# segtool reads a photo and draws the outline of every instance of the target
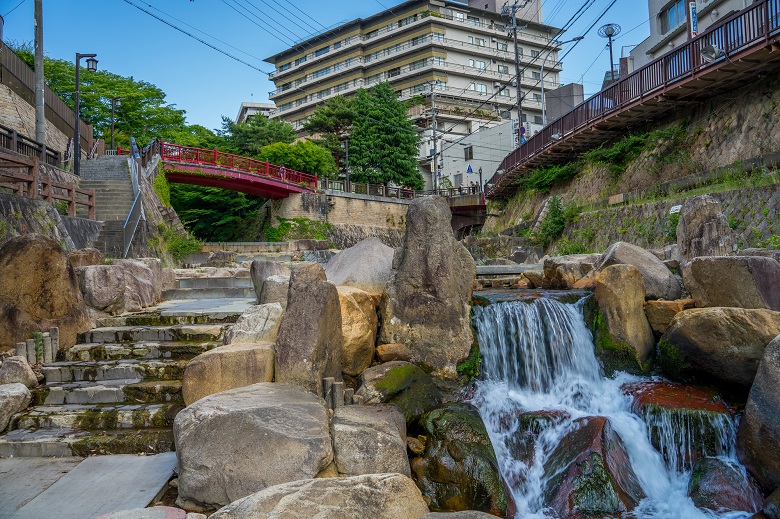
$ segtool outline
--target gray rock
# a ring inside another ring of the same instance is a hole
[[[432,378],[418,367],[407,362],[399,361],[391,361],[366,369],[360,376],[360,386],[355,395],[362,399],[365,404],[391,403],[399,409],[409,423],[414,422],[423,414],[441,404],[443,399],[440,391]]]
[[[152,272],[152,282],[154,293],[154,297],[155,303],[161,301],[162,297],[163,274],[162,269],[162,261],[157,258],[139,258],[139,261],[143,262]]]
[[[325,272],[328,280],[339,286],[351,286],[373,294],[383,293],[391,274],[394,250],[383,243],[377,238],[368,238],[337,254],[325,265]]]
[[[338,292],[336,286],[326,280],[325,273],[319,264],[310,263],[300,265],[292,272],[288,303],[277,337],[276,350],[275,381],[299,385],[319,395],[322,395],[322,378],[327,377],[341,378],[342,321]]]
[[[232,267],[236,265],[236,261],[237,253],[234,251],[215,251],[209,255],[208,261],[203,265],[205,266],[222,268],[227,267]]]
[[[656,256],[640,247],[624,242],[616,242],[610,246],[601,258],[594,264],[594,268],[600,271],[611,265],[622,264],[633,265],[639,270],[645,285],[646,292],[645,299],[656,299],[675,300],[680,298],[682,293],[680,285],[670,270]]]
[[[427,197],[414,200],[409,206],[404,246],[396,250],[393,265],[393,271],[381,309],[382,321],[380,343],[403,343],[411,349],[413,361],[431,367],[435,376],[446,378],[456,378],[456,365],[467,357],[471,348],[473,335],[470,320],[470,299],[477,266],[465,247],[455,240],[450,226],[451,214],[447,203],[440,197]]]
[[[378,319],[377,310],[379,297],[357,288],[346,286],[337,287],[340,302],[342,325],[342,337],[341,368],[342,372],[354,376],[358,375],[370,366],[374,359]]]
[[[780,263],[770,257],[750,256],[738,256],[724,257],[696,257],[683,267],[683,278],[686,288],[696,302],[696,307],[724,307],[780,309]]]
[[[737,247],[737,239],[728,224],[728,220],[721,210],[720,203],[710,195],[702,195],[687,199],[683,205],[676,231],[678,250],[683,263],[700,256],[720,256],[733,254]]]
[[[224,344],[230,344],[234,342],[275,342],[284,312],[280,303],[268,303],[270,304],[255,305],[251,306],[241,314],[234,325],[226,331],[223,340]]]
[[[261,304],[273,302],[278,302],[286,309],[287,301],[286,289],[282,298],[280,288],[275,286],[274,290],[269,290],[265,295],[263,294],[266,281],[273,276],[280,276],[289,278],[290,274],[290,269],[280,263],[267,260],[254,260],[251,265],[250,274],[258,301]]]
[[[674,317],[659,346],[661,365],[667,375],[675,379],[686,381],[699,380],[704,381],[716,381],[726,385],[737,385],[746,390],[751,387],[766,346],[780,333],[780,312],[762,309],[719,308],[712,308],[684,310]]]
[[[428,508],[419,490],[411,479],[399,474],[375,474],[341,478],[333,478],[298,481],[272,487],[225,506],[212,515],[209,519],[258,519],[291,518],[386,519],[418,519],[428,513]]]
[[[780,452],[777,447],[780,443],[780,334],[766,348],[756,374],[741,423],[738,435],[738,446],[742,461],[759,482],[769,491],[780,488]],[[780,517],[780,506],[775,507]]]
[[[757,512],[761,506],[764,498],[753,479],[748,477],[743,467],[734,462],[721,458],[704,457],[699,459],[693,467],[692,472],[693,476],[689,483],[688,493],[695,505],[699,508],[707,509],[718,512],[731,511],[742,511]]]
[[[471,510],[466,511],[452,512],[434,512],[424,515],[421,519],[495,519],[496,516],[488,513]]]
[[[750,256],[769,257],[775,259],[776,261],[780,261],[780,250],[769,249],[753,248],[747,248],[749,249],[739,250],[738,255],[743,256]]]
[[[38,385],[37,378],[35,374],[32,370],[25,357],[19,356],[14,356],[5,359],[0,369],[0,385],[9,384],[20,383],[29,388],[34,387]]]
[[[83,249],[72,251],[68,253],[68,257],[74,269],[77,268],[92,265],[101,265],[104,261],[104,256],[102,252],[97,249],[88,247]]]
[[[336,409],[332,425],[332,432],[336,466],[340,475],[351,476],[366,474],[398,473],[411,476],[409,463],[406,452],[406,428],[404,416],[393,406],[379,405],[350,405]]]
[[[274,275],[265,279],[258,300],[259,304],[279,303],[286,310],[290,281],[290,276]]]
[[[0,433],[7,427],[10,420],[13,415],[24,410],[31,402],[32,396],[28,388],[24,385],[20,383],[6,384],[0,386]]]
[[[598,254],[576,254],[564,256],[546,257],[543,260],[543,274],[542,285],[544,288],[561,289],[566,289],[573,288],[578,281],[586,276],[593,269],[594,265],[602,256]]]
[[[151,268],[141,261],[133,260],[114,260],[114,264],[122,267],[125,275],[125,310],[129,312],[139,311],[142,309],[155,305],[158,300],[155,298],[158,290],[154,283],[154,276]],[[161,279],[160,281],[160,293],[161,291]]]
[[[80,288],[87,306],[96,310],[114,315],[119,315],[125,311],[125,269],[119,265],[92,265],[76,269]]]
[[[276,383],[261,383],[210,395],[186,408],[177,415],[174,424],[174,434],[179,465],[179,504],[184,505],[190,503],[215,507],[222,506],[271,486],[288,482],[312,478],[333,461],[333,453],[329,429],[328,414],[322,399],[299,387]]]

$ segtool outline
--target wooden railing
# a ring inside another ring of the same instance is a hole
[[[30,138],[25,136],[10,128],[0,125],[0,147],[11,150],[26,156],[38,158],[53,166],[61,166],[62,162],[62,156],[60,152],[41,144]]]
[[[39,159],[35,157],[21,157],[17,155],[4,152],[0,152],[0,159],[4,163],[0,173],[0,187],[12,189],[17,195],[32,199],[41,199],[52,204],[58,201],[67,202],[68,216],[78,216],[77,206],[81,205],[86,207],[89,219],[95,220],[95,194],[93,189],[81,189],[72,183],[57,182],[47,175],[40,172]]]
[[[605,117],[651,97],[660,96],[676,83],[712,67],[731,62],[730,56],[762,42],[766,42],[780,33],[780,0],[759,0],[748,7],[725,18],[699,35],[620,80],[608,86],[544,128],[504,158],[496,173],[488,183],[487,197],[495,196],[511,188],[514,176],[505,174],[572,134],[584,130]],[[708,60],[703,59],[701,50],[710,45],[720,50],[721,55]]]

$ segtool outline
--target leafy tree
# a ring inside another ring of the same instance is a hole
[[[408,116],[408,103],[398,101],[396,93],[388,83],[382,83],[368,91],[360,89],[352,100],[351,106],[359,116],[355,117],[349,143],[350,149],[350,177],[358,182],[393,184],[418,189],[424,188],[424,180],[418,169],[417,160],[420,137],[415,127]]]
[[[344,164],[344,152],[341,142],[342,136],[346,136],[351,133],[355,116],[352,106],[352,99],[340,95],[329,99],[323,104],[318,106],[313,114],[303,126],[304,130],[319,137],[312,139],[323,147],[330,151],[339,166]]]
[[[296,137],[295,131],[291,125],[278,119],[270,119],[259,114],[250,118],[246,123],[237,124],[227,117],[223,116],[223,122],[222,129],[219,133],[225,140],[228,151],[238,154],[252,156],[257,156],[263,147],[277,142],[292,143]]]
[[[225,138],[218,135],[212,131],[200,125],[192,125],[177,129],[171,129],[167,132],[167,136],[164,140],[185,146],[189,146],[207,149],[217,149],[222,151],[226,151],[227,145]]]
[[[338,171],[333,157],[325,148],[310,141],[300,141],[293,144],[288,144],[281,142],[269,145],[262,148],[259,155],[260,158],[274,164],[281,165],[294,170],[316,175],[320,177],[335,177]]]

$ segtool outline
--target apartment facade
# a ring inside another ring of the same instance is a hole
[[[242,102],[237,116],[235,122],[239,124],[246,122],[251,117],[259,114],[269,118],[275,111],[277,109],[273,103],[264,103]]]
[[[629,72],[636,70],[688,40],[691,34],[691,3],[695,6],[697,27],[699,34],[722,19],[749,6],[755,0],[648,0],[648,5],[650,17],[650,36],[638,45],[630,52],[629,61]]]
[[[422,137],[420,165],[427,179],[432,180],[431,167],[435,137],[440,151],[444,141],[453,141],[487,127],[517,119],[517,89],[515,85],[514,46],[507,24],[494,0],[471,0],[467,3],[443,0],[411,0],[372,16],[351,21],[265,59],[277,68],[272,76],[276,89],[268,94],[278,110],[270,116],[288,121],[299,131],[318,105],[333,96],[354,94],[358,90],[386,81],[397,91],[402,101],[421,96],[425,104],[412,107],[409,114],[421,129]],[[517,22],[523,28],[518,32],[523,118],[527,132],[542,128],[541,59],[545,57],[545,89],[557,89],[561,65],[558,61],[558,48],[550,43],[559,30],[541,23],[541,0],[532,0],[518,16],[527,18]]]

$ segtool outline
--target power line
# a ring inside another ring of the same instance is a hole
[[[21,0],[20,2],[9,11],[3,15],[4,18],[8,16],[12,13],[19,7],[27,1],[28,0]]]

